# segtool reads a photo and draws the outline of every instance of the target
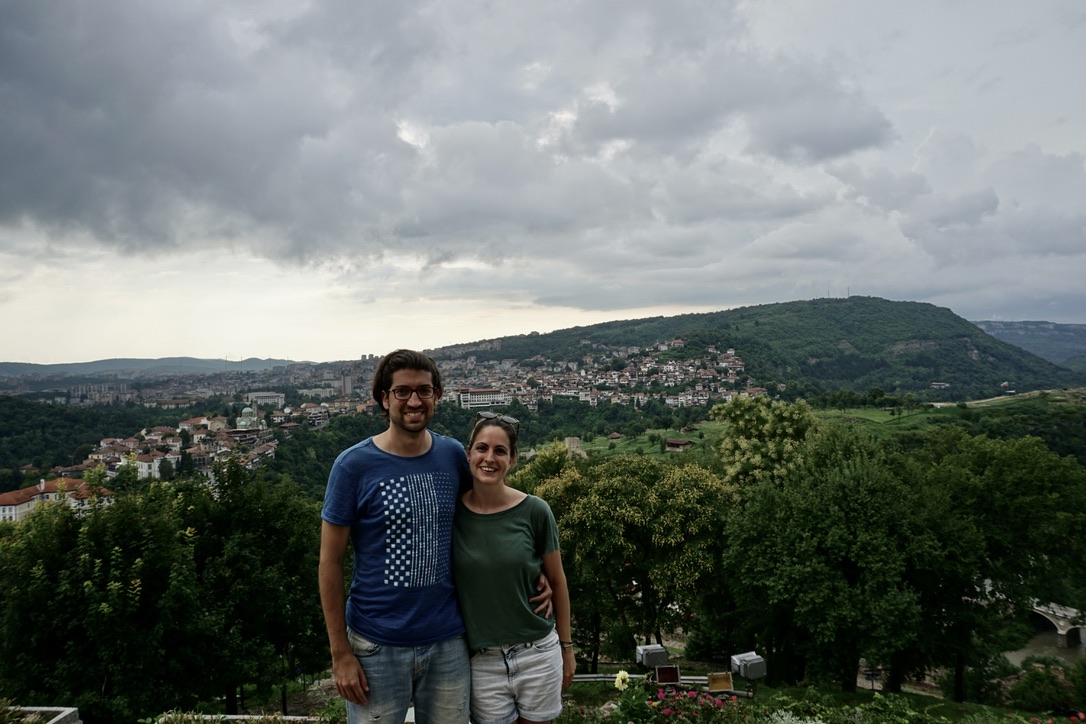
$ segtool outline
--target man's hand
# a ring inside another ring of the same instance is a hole
[[[363,705],[367,703],[368,682],[363,668],[352,652],[333,658],[332,673],[337,692],[344,698],[358,705]]]
[[[536,588],[539,593],[535,596],[529,599],[529,602],[538,604],[534,610],[535,614],[542,614],[544,618],[549,619],[553,618],[553,605],[552,600],[553,592],[549,582],[545,575],[541,573],[537,582]]]

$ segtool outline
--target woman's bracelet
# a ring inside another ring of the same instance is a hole
[[[561,648],[565,649],[574,647],[573,646],[573,642],[571,641],[559,641]]]

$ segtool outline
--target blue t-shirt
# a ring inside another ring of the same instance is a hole
[[[430,431],[432,442],[430,449],[421,456],[404,457],[381,451],[370,437],[339,454],[332,468],[325,495],[322,518],[330,524],[350,527],[354,558],[354,575],[347,602],[346,617],[348,628],[375,642],[398,646],[422,645],[445,640],[465,632],[453,585],[451,558],[453,519],[459,494],[471,486],[471,477],[462,443]]]

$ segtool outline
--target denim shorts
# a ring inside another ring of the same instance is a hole
[[[535,642],[477,650],[471,657],[471,719],[474,724],[510,724],[520,717],[534,721],[554,720],[562,711],[561,687],[563,676],[563,659],[557,631],[553,631],[545,637]]]
[[[361,706],[346,701],[348,724],[360,724],[373,721],[404,722],[410,706],[414,703],[415,722],[419,724],[467,724],[470,681],[467,643],[464,635],[423,646],[390,646],[372,642],[350,629],[348,635],[353,651],[363,668],[369,685],[368,704]]]

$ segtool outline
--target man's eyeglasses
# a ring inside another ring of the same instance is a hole
[[[515,418],[490,411],[480,411],[476,413],[473,425],[476,426],[481,422],[485,420],[496,420],[501,423],[507,424],[513,427],[515,431],[519,432],[520,421]]]
[[[415,388],[401,386],[389,389],[389,392],[396,400],[403,401],[409,400],[412,394],[416,394],[421,399],[429,399],[435,396],[435,388],[432,386],[425,385]]]

